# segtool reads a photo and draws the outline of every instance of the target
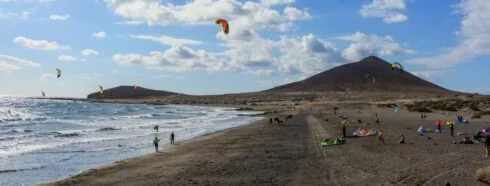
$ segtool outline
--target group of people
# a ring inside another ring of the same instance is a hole
[[[157,136],[156,134],[153,141],[153,144],[155,148],[155,152],[158,152],[158,148],[160,140]],[[171,131],[170,138],[170,143],[173,144],[174,144],[175,140],[175,134],[172,132]],[[156,125],[155,127],[154,125],[154,129],[157,133],[158,131],[158,125]]]

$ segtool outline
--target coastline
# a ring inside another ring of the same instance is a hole
[[[163,155],[168,153],[175,152],[180,147],[199,144],[202,141],[209,140],[214,138],[218,136],[224,135],[230,131],[257,125],[263,124],[268,119],[264,118],[257,121],[250,122],[242,125],[225,129],[204,134],[191,139],[184,140],[176,143],[176,145],[166,145],[171,147],[160,151],[141,155],[136,157],[125,159],[115,161],[111,163],[90,169],[82,171],[79,174],[63,178],[61,178],[44,183],[37,184],[41,186],[54,185],[64,185],[72,183],[77,177],[105,170],[111,169],[126,163],[134,161],[138,161],[142,159],[148,159],[154,157]]]

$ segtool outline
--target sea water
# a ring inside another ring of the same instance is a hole
[[[2,97],[0,101],[0,185],[29,185],[42,183],[78,174],[82,171],[120,160],[154,152],[152,141],[156,134],[161,140],[161,148],[169,148],[169,137],[171,132],[175,133],[177,142],[194,138],[201,135],[252,122],[262,118],[256,117],[250,117],[258,112],[244,112],[229,108],[165,105],[122,104],[95,103],[75,101]],[[159,126],[158,134],[154,129],[155,124]]]

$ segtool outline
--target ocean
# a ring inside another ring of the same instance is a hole
[[[78,101],[38,99],[3,97],[0,101],[0,185],[30,185],[43,183],[75,175],[83,171],[120,160],[138,156],[155,151],[151,142],[156,134],[160,139],[160,147],[164,150],[170,147],[169,134],[174,131],[176,137],[176,142],[187,140],[209,133],[249,123],[261,119],[261,117],[251,117],[259,112],[243,111],[237,111],[232,108],[204,107],[198,106],[156,105],[94,103]],[[152,128],[156,125],[160,126],[158,133]]]

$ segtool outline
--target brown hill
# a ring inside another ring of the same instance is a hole
[[[90,99],[123,99],[138,98],[153,97],[157,97],[175,95],[181,95],[178,93],[171,92],[165,91],[161,91],[149,89],[141,87],[137,87],[136,91],[133,86],[119,86],[117,87],[105,90],[103,95],[99,94],[99,92],[93,93],[88,95],[87,98]]]
[[[451,93],[453,92],[451,91],[432,83],[422,79],[408,72],[401,73],[398,71],[392,71],[391,64],[375,56],[370,56],[360,61],[339,66],[315,75],[304,80],[276,87],[265,91],[266,92],[300,92],[323,91],[351,91],[388,92],[398,92]],[[368,76],[368,74],[375,78],[375,82]]]

